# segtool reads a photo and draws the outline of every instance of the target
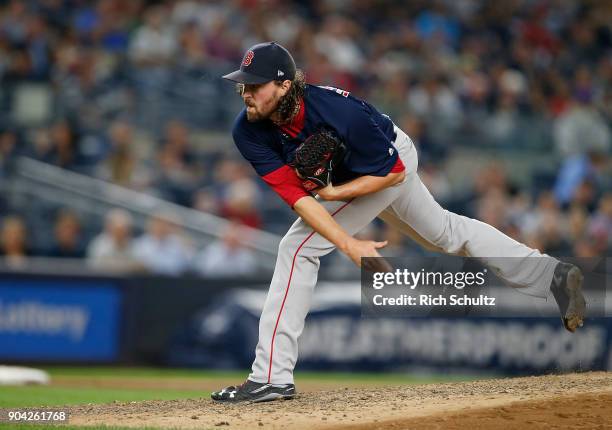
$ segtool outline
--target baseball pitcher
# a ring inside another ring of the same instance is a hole
[[[211,395],[214,400],[229,402],[286,399],[295,396],[293,372],[298,356],[298,338],[302,332],[317,279],[320,258],[336,248],[343,252],[359,267],[362,257],[377,257],[386,243],[354,239],[354,235],[378,217],[401,231],[426,248],[443,253],[475,257],[490,265],[495,257],[516,257],[495,260],[495,272],[510,285],[530,295],[545,298],[551,295],[556,299],[565,328],[572,332],[582,325],[586,305],[581,291],[583,276],[577,267],[557,260],[519,243],[487,224],[445,210],[435,201],[417,174],[418,156],[412,140],[387,117],[370,104],[340,89],[306,84],[290,53],[276,42],[256,44],[247,51],[238,70],[222,77],[236,83],[245,106],[235,120],[232,133],[236,146],[263,179],[299,216],[280,243],[276,265],[259,324],[259,339],[251,374],[242,385],[227,387]]]

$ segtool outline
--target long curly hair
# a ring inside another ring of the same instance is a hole
[[[289,91],[280,99],[277,110],[279,117],[281,123],[286,123],[290,121],[297,112],[297,107],[301,98],[304,96],[306,85],[305,76],[301,69],[297,69]],[[278,81],[279,85],[280,81]]]

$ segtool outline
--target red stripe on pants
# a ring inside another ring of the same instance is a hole
[[[269,369],[268,378],[268,383],[270,383],[272,367],[273,356],[275,336],[280,319],[289,290],[290,286],[296,258],[300,250],[303,246],[316,232],[314,231],[309,234],[299,246],[294,254],[291,267],[290,274],[287,285],[285,293],[277,319],[273,333],[271,341],[270,354]],[[334,216],[343,209],[351,203],[351,200],[342,206],[334,212],[331,216]]]

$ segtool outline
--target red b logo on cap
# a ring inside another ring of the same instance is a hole
[[[243,67],[244,65],[245,67],[250,65],[254,56],[254,52],[251,50],[249,50],[246,54],[242,63]]]

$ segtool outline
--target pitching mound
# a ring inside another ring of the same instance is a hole
[[[485,380],[471,382],[390,387],[369,389],[344,389],[303,393],[293,400],[256,404],[223,405],[207,399],[121,403],[105,405],[81,406],[71,408],[71,424],[84,425],[113,425],[174,428],[289,429],[458,429],[520,428],[551,429],[557,428],[612,429],[612,372],[574,374]]]

